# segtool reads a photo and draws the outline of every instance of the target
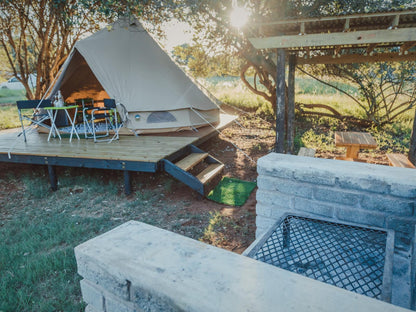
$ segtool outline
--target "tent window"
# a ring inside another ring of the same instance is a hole
[[[177,121],[175,117],[170,113],[166,111],[162,111],[158,112],[154,112],[149,115],[147,119],[147,123],[158,123],[171,122],[175,122]]]

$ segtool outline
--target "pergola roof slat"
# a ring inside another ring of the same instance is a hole
[[[334,46],[341,45],[361,45],[383,43],[388,43],[409,42],[416,41],[416,32],[411,28],[397,28],[399,29],[383,30],[370,30],[364,31],[342,32],[314,34],[296,35],[287,35],[262,38],[250,38],[251,43],[258,49],[271,48],[290,48],[292,49],[308,47]]]
[[[355,58],[365,57],[366,62],[385,60],[416,60],[414,49],[416,45],[416,10],[400,11],[336,16],[315,18],[297,19],[288,19],[258,24],[254,24],[251,31],[260,34],[249,39],[256,49],[285,49],[293,52],[309,50],[312,56],[300,61],[304,63],[315,64],[329,59],[330,55],[323,55],[329,50],[333,50],[332,54],[336,56],[335,60],[331,59],[330,63],[341,63],[345,60],[348,64]],[[385,58],[380,55],[388,53]],[[394,46],[397,50],[391,50]],[[315,50],[319,53],[311,53]]]

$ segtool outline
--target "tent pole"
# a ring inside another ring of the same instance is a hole
[[[284,153],[285,143],[285,101],[286,95],[285,72],[285,59],[286,53],[284,49],[277,49],[277,66],[276,89],[276,135],[275,152],[280,153]]]

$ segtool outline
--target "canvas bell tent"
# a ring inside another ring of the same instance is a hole
[[[91,98],[98,101],[108,98],[112,98],[116,100],[119,112],[125,120],[124,126],[139,133],[166,132],[201,127],[209,123],[214,124],[219,121],[219,110],[207,94],[198,87],[172,60],[149,34],[137,20],[120,19],[110,26],[106,27],[85,39],[78,41],[63,66],[62,71],[55,84],[50,94],[51,99],[60,90],[66,103],[73,103],[76,99]]]

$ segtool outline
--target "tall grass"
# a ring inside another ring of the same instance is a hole
[[[0,130],[12,128],[20,127],[20,123],[17,111],[16,105],[1,105],[0,108]]]
[[[224,79],[219,77],[215,77],[207,80],[209,90],[223,102],[246,111],[254,112],[263,118],[273,120],[273,112],[270,103],[266,101],[263,97],[255,95],[240,81],[236,77]],[[353,100],[349,97],[313,79],[300,77],[296,79],[296,90],[295,101],[299,103],[310,104],[325,104],[337,110],[342,115],[353,116],[359,118],[365,118],[365,111]],[[297,122],[298,126],[296,132],[295,147],[305,146],[318,149],[324,151],[332,152],[336,149],[333,142],[334,131],[339,130],[362,130],[352,124],[344,123],[339,120],[323,117],[320,118],[297,116]],[[393,123],[385,126],[381,129],[364,129],[372,133],[379,145],[379,150],[387,152],[393,151],[398,152],[407,153],[409,146],[411,132],[414,116],[414,110],[410,110],[405,113]],[[351,93],[358,93],[357,89],[347,83],[335,82],[338,87]],[[322,108],[313,111],[329,113],[328,111]]]

